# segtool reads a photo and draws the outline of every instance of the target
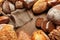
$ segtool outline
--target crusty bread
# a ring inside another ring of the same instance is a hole
[[[32,36],[32,40],[50,40],[48,36],[41,30],[37,30],[39,31],[34,32]]]
[[[17,36],[14,30],[12,25],[6,24],[1,24],[0,27],[0,40],[17,40]]]
[[[44,0],[39,0],[34,4],[32,9],[35,14],[39,14],[46,10],[47,8],[47,2]]]

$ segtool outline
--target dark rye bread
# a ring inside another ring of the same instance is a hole
[[[50,33],[54,28],[55,30],[55,28],[54,24],[50,21],[43,21],[41,27],[41,29],[47,33]]]

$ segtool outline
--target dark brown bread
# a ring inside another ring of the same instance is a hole
[[[0,24],[4,24],[9,23],[9,17],[4,16],[0,16]]]
[[[55,30],[55,28],[54,24],[50,21],[43,21],[42,26],[41,24],[41,29],[43,29],[46,33],[50,33],[54,28]]]
[[[37,18],[36,23],[35,22],[36,27],[40,28],[42,23],[44,20],[44,18]]]
[[[55,29],[51,32],[50,32],[49,36],[50,40],[60,40],[60,26],[57,26],[57,29]]]

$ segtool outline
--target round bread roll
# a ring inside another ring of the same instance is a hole
[[[15,10],[15,5],[10,2],[6,0],[6,2],[5,0],[2,6],[3,10],[3,12],[4,12],[8,14]]]
[[[55,6],[49,10],[47,16],[48,20],[49,20],[58,25],[60,25],[60,4]]]
[[[37,30],[39,31],[34,32],[32,36],[32,40],[50,40],[48,36],[41,30]]]
[[[0,24],[0,40],[17,40],[17,36],[13,28],[15,28],[11,25],[7,24]]]
[[[43,1],[39,0],[33,5],[33,9],[32,9],[35,14],[39,14],[46,10],[47,8],[47,2],[42,0]]]

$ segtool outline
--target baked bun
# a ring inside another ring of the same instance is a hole
[[[55,29],[55,25],[50,21],[43,21],[41,27],[41,28],[44,32],[49,33],[54,29]]]
[[[47,18],[54,23],[58,25],[60,25],[60,4],[59,4],[55,6],[48,11]]]
[[[39,14],[43,12],[47,9],[47,2],[44,0],[39,0],[34,4],[32,9],[35,14]]]
[[[44,20],[44,18],[37,18],[36,23],[35,21],[35,26],[38,28],[40,28],[42,23]]]
[[[34,32],[32,36],[32,40],[50,40],[48,36],[41,30],[37,30],[39,31]]]
[[[0,40],[17,40],[17,36],[14,30],[12,25],[6,24],[1,24],[0,27]]]

